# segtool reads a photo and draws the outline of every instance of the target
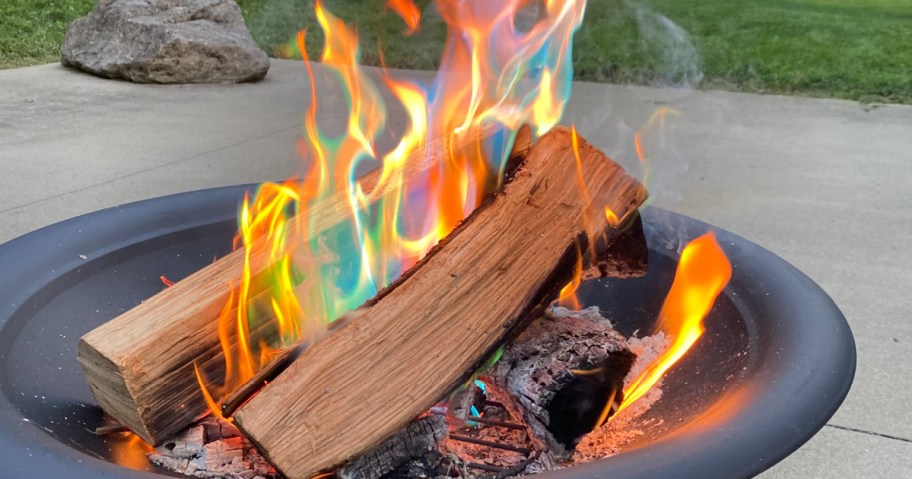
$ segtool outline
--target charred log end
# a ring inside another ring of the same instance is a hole
[[[582,437],[600,425],[605,408],[609,408],[606,418],[613,415],[623,400],[623,383],[632,366],[636,356],[628,350],[621,350],[610,355],[598,364],[588,365],[585,369],[592,374],[575,374],[567,371],[566,384],[556,392],[547,409],[550,420],[548,428],[554,438],[569,450],[573,450]]]
[[[622,278],[641,277],[646,274],[648,266],[648,247],[646,241],[641,217],[638,214],[608,248],[603,245],[601,237],[596,243],[596,250],[601,252],[591,260],[592,264],[583,275],[583,280],[608,277],[615,278]]]

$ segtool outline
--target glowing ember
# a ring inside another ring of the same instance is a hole
[[[666,351],[644,369],[642,373],[625,387],[624,400],[618,409],[618,413],[633,403],[642,396],[688,351],[704,332],[703,320],[710,310],[716,298],[728,282],[732,273],[731,265],[712,233],[709,232],[690,242],[683,250],[678,265],[674,281],[660,312],[657,330],[672,338],[672,343]]]
[[[318,340],[330,322],[365,302],[421,258],[500,185],[517,128],[528,123],[538,135],[557,124],[569,95],[572,75],[571,40],[584,15],[585,0],[548,0],[535,24],[520,32],[515,25],[516,14],[527,4],[526,0],[439,2],[436,7],[449,29],[440,71],[431,83],[395,79],[383,70],[382,83],[406,112],[407,122],[397,144],[387,152],[378,151],[376,141],[386,134],[386,104],[375,83],[359,65],[358,33],[329,12],[320,0],[315,3],[316,17],[326,37],[321,63],[343,83],[348,101],[347,127],[343,133],[330,137],[317,123],[319,98],[310,63],[304,63],[311,80],[311,100],[305,116],[305,138],[299,148],[305,169],[299,180],[262,184],[255,196],[245,201],[240,213],[240,230],[235,245],[245,247],[245,272],[240,284],[232,285],[232,295],[218,323],[226,360],[226,382],[217,388],[199,378],[212,391],[210,405],[214,405],[267,364],[284,345]],[[340,194],[347,198],[351,221],[331,227],[317,226],[311,212],[316,205]],[[387,6],[403,18],[412,33],[418,26],[421,14],[411,0],[389,0]],[[431,145],[444,145],[450,157],[432,166],[418,153],[430,150]],[[355,175],[366,164],[381,170],[377,185],[365,185]],[[253,275],[251,265],[253,257],[266,258],[272,266],[263,274]],[[298,47],[307,61],[303,32],[297,36]]]

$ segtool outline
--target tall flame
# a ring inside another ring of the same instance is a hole
[[[666,298],[659,315],[658,329],[673,339],[668,349],[645,368],[642,373],[627,385],[624,390],[624,399],[618,409],[618,413],[641,397],[691,348],[704,332],[703,318],[708,314],[718,295],[729,281],[732,273],[731,265],[711,231],[690,242],[682,252],[672,286]]]
[[[245,272],[220,317],[219,328],[227,365],[224,385],[216,386],[197,374],[214,403],[254,375],[284,346],[318,340],[329,323],[365,302],[421,258],[500,185],[517,128],[527,123],[540,135],[558,122],[569,94],[572,75],[571,42],[585,11],[585,0],[547,0],[537,22],[521,32],[516,26],[516,14],[529,3],[525,0],[483,1],[437,0],[437,9],[449,28],[440,70],[431,83],[397,79],[383,69],[380,82],[406,112],[406,125],[396,145],[387,152],[378,152],[377,139],[388,135],[386,105],[378,84],[359,64],[358,33],[330,13],[319,0],[315,4],[317,22],[326,35],[322,63],[343,85],[347,101],[346,131],[331,137],[316,121],[321,106],[313,70],[307,58],[303,32],[296,37],[311,83],[310,104],[304,119],[304,138],[299,146],[305,170],[300,180],[262,184],[254,197],[246,199],[239,215],[240,230],[235,244],[245,248]],[[318,205],[340,195],[347,199],[350,220],[328,228],[311,212]],[[421,18],[417,8],[410,0],[389,0],[388,5],[414,29]],[[437,164],[423,164],[416,174],[414,152],[428,152],[433,145],[445,145],[449,156]],[[381,168],[376,185],[364,185],[355,174],[366,166]],[[253,265],[264,257],[271,266],[258,275]],[[335,111],[346,106],[333,104],[328,107]]]

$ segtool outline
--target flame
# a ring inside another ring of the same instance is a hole
[[[643,169],[643,183],[648,186],[650,183],[651,163],[649,154],[646,147],[644,137],[650,134],[657,129],[663,143],[665,140],[665,125],[668,117],[675,117],[680,115],[679,111],[669,107],[661,107],[654,111],[645,125],[636,132],[634,136],[634,145],[637,157],[641,164]]]
[[[577,289],[581,283],[582,273],[582,251],[577,243],[576,254],[576,261],[574,267],[572,280],[560,290],[558,298],[558,304],[569,309],[576,310],[581,309],[581,304],[576,294]]]
[[[614,227],[618,226],[621,223],[616,213],[610,208],[606,207],[605,210],[605,215],[608,222],[609,226]]]
[[[410,0],[388,0],[387,4],[387,8],[391,9],[405,21],[408,27],[406,34],[409,35],[413,34],[417,31],[420,20],[420,12],[417,6]]]
[[[283,347],[320,340],[330,322],[365,302],[420,259],[500,185],[517,129],[527,123],[540,135],[558,123],[569,95],[572,75],[571,42],[584,14],[585,0],[548,0],[537,22],[524,32],[515,29],[515,14],[527,5],[526,0],[507,0],[499,2],[437,0],[436,6],[448,29],[440,71],[431,82],[395,79],[383,68],[378,82],[357,63],[360,55],[357,31],[331,14],[320,0],[315,2],[316,18],[324,34],[323,67],[334,75],[344,87],[347,105],[329,104],[328,109],[347,113],[344,131],[330,135],[316,120],[322,105],[304,43],[304,31],[295,38],[310,80],[310,103],[304,117],[304,135],[297,148],[302,157],[302,176],[280,183],[265,183],[242,204],[235,246],[244,248],[244,273],[239,284],[229,285],[232,294],[219,319],[219,332],[226,362],[226,375],[221,385],[196,373],[211,408],[268,364]],[[377,139],[388,136],[386,106],[380,87],[390,92],[395,103],[404,110],[407,123],[390,151],[378,151]],[[320,205],[335,204],[344,197],[349,220],[333,227],[320,223]],[[389,0],[388,6],[403,17],[410,29],[417,27],[421,15],[411,0]],[[379,167],[378,181],[372,186],[359,181],[356,171]],[[424,154],[443,145],[448,157],[434,164]]]
[[[118,433],[118,437],[112,439],[110,443],[111,447],[111,460],[121,466],[137,470],[149,470],[149,462],[146,454],[155,451],[152,447],[135,434],[131,432]]]
[[[667,337],[673,338],[672,343],[667,350],[646,367],[643,372],[624,388],[624,400],[618,408],[618,413],[641,397],[657,382],[662,378],[666,371],[682,358],[701,336],[704,331],[703,319],[711,309],[716,298],[731,278],[732,270],[731,265],[711,231],[690,242],[683,250],[678,265],[673,283],[660,312],[657,330],[664,332]]]

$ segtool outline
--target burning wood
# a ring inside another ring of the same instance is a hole
[[[341,479],[390,479],[450,476],[455,473],[462,477],[505,477],[555,468],[608,456],[641,433],[630,421],[646,411],[661,396],[661,388],[656,388],[636,407],[626,411],[621,419],[589,432],[591,425],[580,428],[586,434],[571,458],[567,451],[574,449],[560,444],[553,450],[549,444],[555,444],[553,429],[561,431],[567,419],[548,414],[555,409],[539,406],[549,401],[553,403],[569,393],[579,395],[569,405],[587,403],[580,411],[600,411],[610,402],[595,389],[565,379],[580,372],[575,366],[604,362],[613,357],[622,361],[635,356],[633,369],[605,371],[600,377],[611,383],[629,383],[669,345],[663,335],[625,339],[613,330],[611,323],[594,308],[576,311],[554,306],[506,346],[504,354],[492,370],[484,375],[484,382],[477,380],[449,397],[442,410],[437,405],[426,415],[412,422],[378,445],[340,467],[334,475]],[[173,471],[202,478],[272,477],[276,471],[265,468],[265,461],[230,423],[208,417],[179,436],[167,440],[150,455],[152,462]]]
[[[303,479],[332,470],[346,479],[374,479],[425,464],[429,475],[448,475],[471,468],[503,475],[554,467],[569,458],[574,447],[596,452],[602,444],[589,431],[646,393],[701,334],[704,311],[692,310],[691,290],[673,287],[659,324],[674,336],[674,344],[647,365],[597,312],[554,314],[522,332],[554,300],[569,301],[583,277],[641,275],[646,268],[646,247],[636,211],[646,198],[645,188],[573,131],[555,126],[563,111],[572,68],[569,47],[585,9],[582,0],[544,2],[535,22],[518,32],[513,18],[527,1],[438,3],[449,30],[442,73],[432,87],[383,75],[383,81],[409,118],[397,145],[384,155],[375,150],[385,130],[385,103],[366,74],[358,69],[357,33],[316,3],[316,13],[327,43],[324,62],[345,84],[349,109],[345,132],[333,138],[316,123],[318,97],[311,67],[311,103],[304,121],[309,169],[302,182],[268,183],[241,210],[238,240],[244,247],[81,338],[78,355],[94,396],[105,411],[147,441],[159,446],[151,459],[181,473],[203,477],[281,477]],[[468,380],[500,347],[512,340],[501,363],[489,371],[491,394],[481,402],[471,389],[449,402],[450,433],[429,408]],[[725,280],[690,270],[687,275],[710,306]],[[217,414],[231,415],[238,428],[209,420],[168,441],[208,406]],[[530,128],[522,128],[514,142],[508,130],[526,121],[545,134],[532,146]],[[382,169],[357,182],[355,173],[364,162],[382,161]],[[301,32],[298,51],[308,52]],[[485,426],[466,430],[460,424]]]
[[[169,470],[189,476],[207,479],[242,478],[275,479],[279,477],[275,470],[256,450],[249,441],[243,438],[238,430],[228,423],[210,416],[197,423],[180,435],[167,439],[148,456],[152,463]]]
[[[199,364],[205,377],[220,378],[225,375],[225,361],[216,321],[231,292],[226,285],[239,283],[244,271],[245,251],[241,248],[171,286],[129,311],[88,333],[78,343],[78,357],[94,397],[105,411],[150,444],[157,444],[186,427],[207,408],[194,372],[194,363]],[[315,226],[310,229],[315,235],[345,221],[350,213],[347,207],[349,198],[340,192],[308,213]],[[417,174],[444,160],[452,153],[439,142],[409,156],[406,172]],[[517,135],[511,156],[514,162],[521,161],[531,148],[531,131],[525,126]],[[249,262],[252,276],[256,276],[270,265],[267,248],[253,246]],[[378,183],[381,173],[378,169],[361,179],[364,190],[370,190]],[[473,148],[480,138],[471,138],[453,148]],[[494,129],[482,129],[481,138],[493,134]],[[275,330],[268,325],[260,330],[262,335]],[[252,287],[266,288],[264,282],[254,282]]]
[[[235,413],[236,423],[286,477],[304,479],[336,466],[374,446],[398,430],[465,379],[505,338],[520,331],[535,312],[552,301],[571,277],[580,251],[603,251],[619,233],[618,225],[610,225],[603,211],[607,208],[616,213],[622,225],[635,216],[636,209],[646,198],[645,190],[615,163],[584,141],[577,142],[568,129],[556,128],[538,140],[522,167],[490,203],[480,208],[417,265],[378,296],[364,312],[303,353],[294,363]],[[354,424],[349,419],[353,414],[359,418]]]

